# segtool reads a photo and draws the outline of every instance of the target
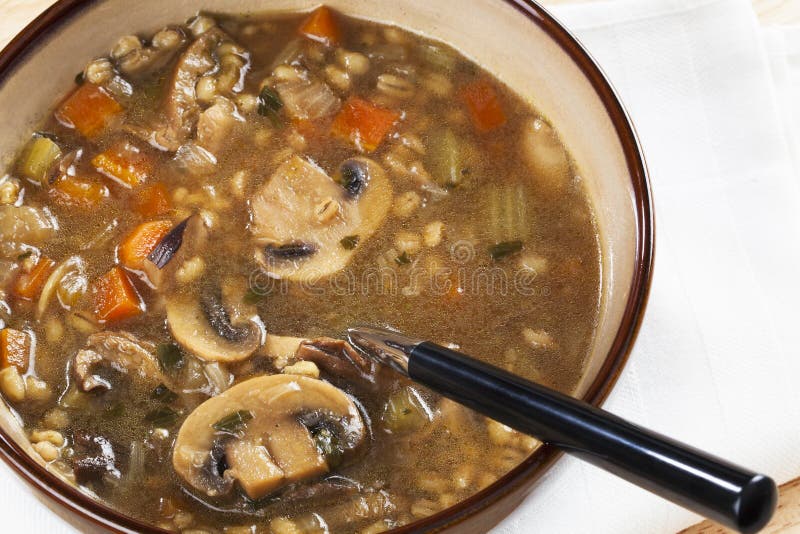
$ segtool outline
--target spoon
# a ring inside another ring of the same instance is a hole
[[[746,534],[756,532],[766,525],[774,512],[777,500],[777,487],[772,479],[739,466],[634,424],[603,410],[460,353],[427,341],[413,339],[395,331],[368,327],[348,329],[349,341],[364,354],[439,393],[523,433],[530,435],[606,470],[634,484],[723,525]]]

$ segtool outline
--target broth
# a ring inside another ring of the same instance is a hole
[[[0,182],[0,296],[2,365],[0,391],[21,420],[38,454],[66,477],[120,511],[165,529],[210,532],[378,532],[431,515],[477,492],[517,465],[539,444],[366,361],[341,340],[347,327],[359,324],[390,326],[413,336],[443,343],[565,392],[572,392],[582,375],[598,314],[600,260],[596,226],[574,163],[546,118],[486,71],[443,43],[320,8],[312,14],[202,15],[147,37],[123,36],[107,57],[92,61]],[[282,388],[296,389],[301,408],[283,413]],[[257,386],[272,410],[236,396]],[[284,438],[292,452],[313,446],[303,458],[283,459],[279,449]]]

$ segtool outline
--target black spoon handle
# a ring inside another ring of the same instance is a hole
[[[773,480],[641,427],[575,399],[459,353],[429,342],[421,342],[409,352],[408,373],[411,378],[452,399],[511,427],[579,457],[654,493],[726,526],[744,533],[756,532],[767,524],[776,506],[777,490]]]

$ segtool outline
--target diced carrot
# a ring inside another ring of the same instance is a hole
[[[18,297],[25,300],[33,300],[37,298],[43,286],[55,267],[56,262],[47,257],[42,255],[34,267],[28,272],[21,273],[17,279],[14,288],[14,294]]]
[[[474,82],[464,87],[461,93],[461,96],[469,111],[472,122],[474,126],[479,132],[484,133],[488,132],[503,125],[507,121],[506,116],[496,91],[493,85],[489,81],[481,79]]]
[[[171,229],[173,225],[169,220],[159,220],[144,223],[136,227],[121,243],[118,250],[118,258],[121,265],[130,269],[141,271],[144,267],[144,262],[147,257],[161,240]]]
[[[126,187],[131,188],[138,186],[146,181],[151,171],[152,164],[149,158],[138,147],[124,141],[115,144],[92,159],[91,163],[99,172]]]
[[[171,208],[168,191],[165,185],[161,183],[146,185],[136,191],[135,195],[132,200],[132,209],[138,214],[144,217],[154,217],[162,215],[168,212]]]
[[[341,41],[341,35],[339,27],[332,10],[325,6],[320,6],[309,15],[301,25],[299,29],[299,33],[309,38],[323,43],[329,46],[336,46]]]
[[[24,373],[28,370],[30,356],[31,342],[30,336],[25,332],[9,328],[5,328],[0,333],[0,367],[5,368],[15,366],[20,373]]]
[[[103,200],[109,196],[108,188],[104,185],[95,180],[75,176],[63,175],[53,183],[49,193],[55,202],[66,205],[86,208],[96,206]]]
[[[115,322],[134,317],[144,312],[144,304],[132,283],[123,269],[116,265],[106,274],[94,281],[91,288],[91,293],[94,305],[94,313],[98,321],[105,323]]]
[[[310,138],[314,137],[319,134],[316,123],[314,121],[306,119],[297,119],[292,121],[292,123],[297,132],[304,136],[306,138]]]
[[[123,110],[122,106],[102,89],[98,86],[90,83],[83,83],[60,105],[55,114],[56,118],[68,127],[73,127],[87,137],[93,137],[100,133],[111,119]]]
[[[350,97],[334,120],[331,129],[333,135],[349,141],[357,147],[369,152],[375,150],[381,143],[401,116],[399,112],[382,108],[374,105],[367,101],[357,97]]]

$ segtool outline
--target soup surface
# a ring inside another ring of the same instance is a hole
[[[124,513],[169,530],[200,532],[378,532],[428,516],[477,492],[516,466],[538,443],[375,366],[342,340],[348,325],[391,326],[413,336],[445,344],[570,393],[581,378],[598,311],[600,261],[594,220],[574,164],[551,125],[526,101],[452,48],[399,29],[345,17],[323,7],[308,15],[199,16],[148,36],[122,36],[107,57],[91,60],[0,181],[0,390],[24,427],[38,456],[61,475]]]

